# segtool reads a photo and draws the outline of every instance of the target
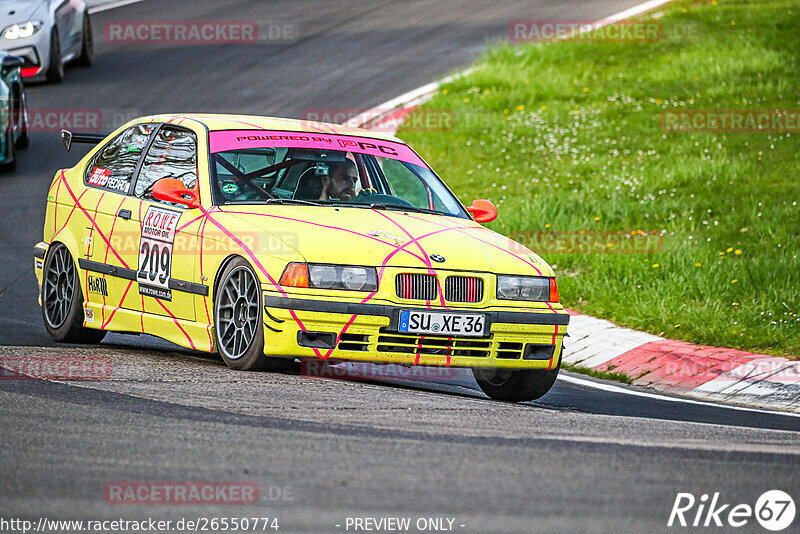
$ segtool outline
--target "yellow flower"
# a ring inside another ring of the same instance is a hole
[[[739,303],[737,302],[733,302],[732,305],[735,306],[739,306]]]
[[[732,279],[734,280],[731,280],[732,285],[733,283],[737,283],[739,281],[736,279]]]
[[[656,263],[657,264],[653,264],[652,267],[654,268],[658,268],[660,265]]]
[[[541,108],[542,111],[546,110],[546,105],[542,105]]]
[[[537,193],[535,194],[534,195],[535,198],[539,198],[539,194]]]
[[[726,252],[731,253],[729,252],[733,252],[734,249],[731,247],[732,248],[728,248]]]
[[[508,114],[509,110],[508,109],[504,109],[504,114]]]
[[[517,111],[521,111],[525,109],[525,106],[523,105],[518,105],[516,108]]]
[[[470,98],[464,98],[464,102],[466,103],[470,102]]]
[[[550,228],[551,226],[550,224],[546,224],[545,227],[546,228]]]
[[[696,265],[694,266],[698,267],[702,267],[702,263],[698,263],[700,262],[694,264]]]
[[[584,87],[583,92],[587,93],[589,92],[589,88],[588,87]]]
[[[442,95],[444,95],[448,94],[449,90],[447,89],[443,89],[442,91]]]
[[[600,220],[600,217],[595,217],[594,220],[596,222]]]
[[[681,324],[678,324],[674,325],[674,328],[678,328],[682,325]]]
[[[737,255],[741,255],[742,251],[740,249],[736,249],[738,250],[735,250],[735,254]]]
[[[725,252],[720,252],[719,254],[720,256],[724,256],[725,254]]]
[[[717,1],[716,0],[712,0],[712,5],[717,5]]]
[[[731,25],[735,25],[737,23],[733,20],[731,20]]]
[[[689,11],[685,8],[682,8],[682,12],[685,13]]]

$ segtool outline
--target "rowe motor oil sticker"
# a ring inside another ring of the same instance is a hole
[[[177,228],[181,213],[157,207],[151,205],[144,216],[139,248],[139,255],[137,277],[140,294],[163,300],[172,301],[172,292],[169,286],[174,242]]]

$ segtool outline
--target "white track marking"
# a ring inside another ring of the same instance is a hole
[[[729,404],[723,404],[689,399],[681,397],[674,397],[639,391],[621,387],[602,382],[597,382],[576,377],[571,375],[566,375],[560,372],[558,380],[577,385],[597,389],[608,392],[642,397],[661,401],[683,403],[717,408],[775,415],[782,415],[792,417],[800,417],[800,414],[796,413],[751,408]]]

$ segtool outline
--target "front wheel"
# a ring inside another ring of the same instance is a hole
[[[545,395],[555,383],[560,367],[561,360],[560,356],[556,367],[550,370],[517,370],[490,368],[472,368],[473,374],[480,388],[486,395],[495,400],[514,402],[521,402],[535,400]]]
[[[264,354],[264,337],[261,290],[260,282],[249,263],[244,258],[236,257],[228,263],[219,278],[219,283],[215,292],[214,311],[216,348],[227,365],[233,369],[249,371],[270,370],[288,370],[294,361],[281,358],[270,358]]]
[[[55,27],[51,33],[50,42],[50,55],[48,68],[46,72],[46,78],[48,82],[54,83],[58,83],[62,81],[65,74],[58,32]]]
[[[90,66],[94,55],[94,47],[91,20],[88,12],[84,17],[83,21],[82,42],[81,51],[79,56],[75,62],[77,65],[84,66]]]

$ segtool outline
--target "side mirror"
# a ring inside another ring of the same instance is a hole
[[[496,219],[498,214],[497,208],[489,200],[483,199],[477,199],[473,201],[472,205],[465,209],[472,215],[475,222],[482,223],[487,223]]]
[[[2,65],[2,70],[6,71],[17,68],[21,68],[25,64],[25,60],[17,56],[9,55],[3,56]]]
[[[180,180],[172,178],[162,178],[155,183],[152,190],[152,194],[156,199],[185,205],[190,208],[196,208],[200,206],[199,196],[196,191],[188,189]]]

